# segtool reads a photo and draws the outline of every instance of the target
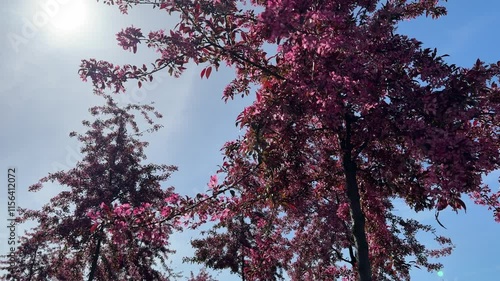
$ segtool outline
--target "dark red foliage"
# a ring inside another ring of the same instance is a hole
[[[48,181],[60,185],[62,191],[40,210],[22,209],[19,222],[35,221],[38,225],[24,235],[15,255],[15,263],[2,266],[10,272],[5,278],[12,280],[168,280],[170,270],[165,263],[166,256],[173,251],[169,247],[168,239],[173,230],[179,229],[178,221],[173,218],[162,223],[156,222],[169,216],[171,208],[175,207],[178,201],[171,198],[178,198],[171,188],[164,189],[161,185],[177,167],[142,163],[146,157],[143,151],[148,144],[137,139],[142,135],[133,115],[134,111],[143,114],[151,128],[146,131],[154,132],[159,128],[150,116],[162,117],[150,105],[131,105],[121,108],[110,97],[106,95],[106,105],[93,107],[89,111],[97,118],[92,122],[84,120],[83,124],[89,128],[85,134],[70,133],[82,143],[83,159],[72,169],[51,174],[30,187],[30,191],[39,191]]]
[[[273,280],[284,270],[294,280],[408,280],[411,265],[433,270],[440,268],[440,264],[432,262],[427,258],[450,254],[451,241],[435,234],[442,248],[431,250],[417,240],[418,232],[436,233],[431,227],[394,215],[393,199],[400,198],[416,211],[466,208],[461,196],[467,195],[494,210],[496,221],[500,220],[500,194],[483,185],[481,176],[500,168],[500,113],[500,92],[496,83],[500,73],[500,63],[487,64],[479,60],[470,69],[447,64],[436,50],[424,48],[418,40],[397,33],[396,27],[399,22],[424,15],[436,18],[447,13],[435,0],[348,0],[316,1],[294,0],[246,1],[204,0],[142,1],[106,0],[107,4],[118,4],[123,12],[134,4],[147,4],[181,18],[174,29],[153,31],[146,35],[136,28],[126,29],[119,34],[120,45],[135,52],[142,42],[160,54],[152,68],[128,65],[115,66],[110,63],[91,59],[82,61],[80,72],[82,79],[90,78],[98,93],[109,87],[116,92],[124,91],[123,83],[131,79],[146,81],[156,72],[166,69],[174,76],[180,75],[189,61],[206,65],[201,75],[209,78],[211,65],[216,69],[223,63],[235,68],[236,76],[223,93],[224,99],[249,94],[252,86],[257,85],[255,102],[240,114],[236,124],[246,131],[242,138],[225,146],[226,159],[220,171],[225,180],[219,185],[211,183],[211,190],[199,200],[185,201],[193,206],[186,209],[204,221],[210,216],[217,221],[218,232],[208,232],[206,238],[193,242],[198,251],[194,259],[215,268],[227,268],[242,275],[246,280]]]

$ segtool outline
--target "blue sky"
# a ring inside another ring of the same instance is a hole
[[[91,84],[81,82],[77,73],[80,60],[90,58],[107,60],[117,64],[150,62],[155,59],[154,53],[142,47],[135,56],[121,49],[116,43],[115,34],[123,28],[132,25],[148,30],[173,26],[173,20],[166,15],[150,8],[133,9],[128,16],[121,15],[117,9],[92,0],[84,0],[77,10],[86,12],[80,25],[71,30],[71,23],[60,20],[74,8],[76,0],[25,0],[21,1],[5,1],[0,12],[1,33],[0,104],[1,151],[0,155],[1,183],[5,187],[7,167],[15,166],[18,170],[18,205],[36,208],[42,206],[58,191],[58,187],[49,185],[40,193],[28,193],[26,188],[48,173],[60,168],[70,168],[78,159],[78,143],[68,137],[69,131],[82,130],[81,121],[89,118],[88,108],[102,101],[93,95]],[[224,142],[235,138],[240,132],[234,125],[235,118],[245,105],[251,103],[252,97],[237,99],[226,104],[220,99],[222,90],[232,76],[230,68],[214,72],[209,80],[199,78],[201,68],[193,66],[178,80],[163,74],[154,82],[140,89],[134,84],[128,85],[129,101],[145,103],[155,101],[157,109],[166,117],[161,120],[165,128],[146,138],[151,143],[147,151],[149,161],[177,165],[179,169],[166,184],[175,186],[181,193],[191,194],[204,191],[210,175],[215,172],[222,159],[220,149]],[[438,20],[422,19],[403,23],[399,31],[423,41],[426,47],[437,47],[440,54],[450,54],[448,61],[461,66],[471,65],[478,57],[488,62],[500,59],[498,28],[500,24],[500,1],[485,0],[481,1],[449,1],[449,15]],[[500,247],[500,224],[494,222],[490,212],[469,202],[467,213],[443,212],[440,217],[448,229],[440,229],[441,234],[452,238],[457,247],[452,255],[442,260],[445,266],[442,277],[415,269],[412,273],[412,280],[440,280],[444,281],[497,280],[500,273],[500,261],[498,254]],[[187,232],[174,236],[173,244],[179,252],[172,260],[177,269],[187,272],[194,266],[181,264],[181,256],[190,254],[189,241],[193,233]],[[421,221],[436,225],[432,213],[412,214],[403,204],[398,209],[404,215],[415,216]],[[3,226],[0,230],[0,254],[6,251],[6,232]],[[58,7],[49,17],[42,6],[51,1]],[[487,179],[494,189],[498,189],[498,172]],[[1,207],[0,219],[5,222],[7,208]],[[12,43],[12,37],[23,38],[18,45]],[[219,274],[220,280],[230,280],[227,274]],[[1,206],[5,206],[5,195],[1,195]],[[31,22],[36,27],[31,31],[27,22]]]

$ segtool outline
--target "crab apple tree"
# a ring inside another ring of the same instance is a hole
[[[70,133],[82,143],[81,151],[84,157],[72,169],[49,174],[28,189],[34,193],[50,182],[66,187],[39,210],[21,209],[19,222],[35,221],[38,225],[24,234],[13,260],[2,267],[10,272],[5,278],[13,280],[167,280],[173,272],[164,263],[171,252],[168,240],[172,231],[180,229],[179,222],[173,214],[178,206],[178,197],[172,188],[162,188],[160,183],[167,180],[176,167],[172,166],[141,163],[146,157],[143,150],[148,144],[138,139],[143,133],[157,131],[161,126],[155,123],[153,117],[162,117],[151,105],[130,105],[120,108],[110,96],[105,96],[106,105],[92,107],[89,112],[97,118],[92,122],[83,120],[83,125],[89,128],[85,134]],[[133,113],[142,114],[151,127],[145,131],[140,131]]]
[[[255,102],[241,113],[236,121],[244,131],[242,138],[224,145],[225,159],[220,171],[225,180],[211,188],[210,206],[197,208],[201,213],[211,212],[217,217],[219,230],[206,233],[205,240],[193,240],[197,252],[194,259],[214,268],[227,268],[249,280],[277,280],[283,270],[294,280],[408,280],[412,265],[434,271],[442,266],[427,259],[449,254],[452,247],[451,240],[441,236],[430,226],[394,215],[393,199],[401,199],[415,211],[436,210],[436,215],[446,208],[457,210],[467,208],[461,196],[471,196],[475,202],[491,208],[496,221],[500,221],[500,195],[482,182],[482,176],[499,169],[500,92],[496,82],[500,73],[500,63],[486,63],[480,60],[468,68],[450,64],[434,49],[424,48],[421,41],[396,32],[398,24],[421,16],[438,17],[446,15],[446,9],[436,0],[270,0],[266,1],[192,0],[104,0],[109,5],[117,4],[124,14],[135,5],[146,5],[164,12],[166,17],[178,16],[178,23],[173,29],[152,31],[146,34],[138,27],[127,27],[117,34],[119,46],[138,53],[142,43],[159,54],[151,66],[117,65],[96,59],[82,60],[80,73],[83,80],[91,79],[97,93],[110,89],[118,93],[124,91],[124,83],[133,79],[141,83],[151,80],[157,71],[166,71],[175,76],[181,75],[190,61],[204,66],[201,77],[208,78],[222,63],[233,68],[236,75],[222,94],[225,100],[255,92]],[[418,241],[417,236],[421,231],[434,235],[440,247],[432,249]],[[203,242],[216,241],[211,245]]]

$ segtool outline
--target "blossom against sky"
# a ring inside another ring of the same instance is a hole
[[[165,14],[147,7],[129,10],[129,16],[121,15],[116,7],[110,7],[92,0],[28,0],[4,2],[0,14],[2,28],[0,77],[2,148],[0,155],[0,168],[4,171],[11,166],[18,168],[18,205],[36,208],[44,205],[59,189],[56,185],[38,193],[27,193],[27,187],[49,172],[72,167],[79,158],[78,143],[68,137],[69,131],[82,130],[81,121],[89,117],[88,108],[103,100],[92,95],[92,84],[81,82],[77,72],[80,59],[95,58],[114,62],[118,64],[154,62],[154,54],[143,48],[134,55],[118,46],[114,35],[122,29],[132,25],[146,30],[167,27],[172,23]],[[223,87],[233,77],[230,68],[212,73],[210,79],[200,79],[201,68],[193,66],[178,80],[161,73],[155,81],[139,89],[136,84],[128,84],[128,96],[116,97],[121,102],[156,102],[156,108],[164,114],[163,124],[165,128],[147,138],[151,145],[146,152],[152,162],[176,165],[179,169],[166,184],[175,186],[179,193],[191,194],[205,190],[208,181],[221,162],[222,156],[219,150],[224,142],[235,138],[240,133],[234,125],[234,120],[245,104],[249,104],[253,96],[225,103],[220,99]],[[425,47],[437,47],[440,54],[449,54],[448,61],[464,66],[470,66],[479,57],[488,62],[500,59],[498,30],[500,1],[486,0],[476,2],[448,1],[449,15],[437,20],[421,19],[404,23],[398,31],[422,40]],[[500,248],[500,225],[494,222],[490,212],[468,201],[467,213],[443,212],[439,217],[448,229],[438,229],[442,234],[452,238],[457,247],[452,255],[442,260],[445,266],[441,275],[413,270],[413,280],[496,280],[500,272],[500,264],[497,253]],[[181,263],[181,256],[190,254],[189,243],[191,231],[174,236],[174,244],[178,252],[173,261],[179,270],[188,273],[193,265]],[[433,213],[413,214],[402,204],[399,212],[436,225]],[[487,177],[494,190],[498,187],[498,173]],[[1,208],[0,219],[5,222],[6,210]],[[7,233],[2,229],[0,237],[4,242]],[[2,242],[0,252],[5,253],[7,245]],[[6,206],[3,200],[0,206]]]

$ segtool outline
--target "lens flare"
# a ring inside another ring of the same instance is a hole
[[[52,25],[57,29],[61,31],[72,31],[76,30],[83,25],[84,25],[87,19],[86,7],[82,0],[77,1],[72,1],[63,5],[61,5],[60,10],[55,16],[52,20]]]

